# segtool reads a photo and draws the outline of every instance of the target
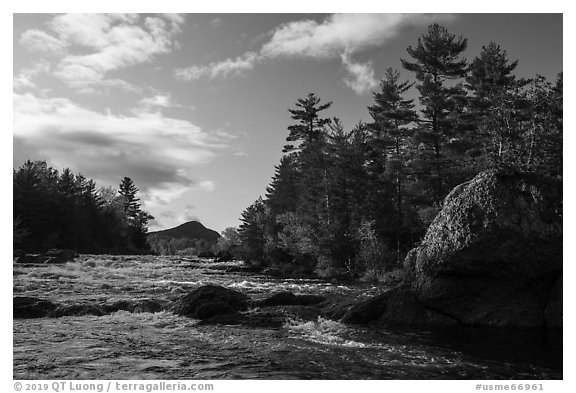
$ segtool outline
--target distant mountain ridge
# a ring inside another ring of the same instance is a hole
[[[204,225],[197,221],[189,221],[171,229],[149,232],[148,235],[158,237],[180,239],[203,240],[213,243],[217,241],[220,237],[219,233],[211,229],[205,227]]]

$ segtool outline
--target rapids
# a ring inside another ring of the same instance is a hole
[[[13,324],[13,379],[482,379],[562,379],[562,333],[506,331],[484,329],[402,330],[350,326],[320,317],[315,321],[290,320],[280,329],[257,329],[240,326],[200,326],[197,321],[165,311],[154,313],[134,313],[119,311],[110,315],[28,319],[14,319]],[[82,302],[145,299],[175,300],[188,291],[206,284],[220,285],[246,293],[253,299],[262,299],[277,291],[288,291],[298,294],[316,294],[335,299],[359,301],[384,291],[384,286],[365,284],[337,284],[311,279],[280,279],[246,272],[226,272],[241,266],[242,262],[220,263],[181,257],[119,256],[82,255],[73,262],[62,265],[14,265],[13,291],[15,296],[34,296],[71,304]]]

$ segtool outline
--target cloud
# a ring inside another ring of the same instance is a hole
[[[13,86],[14,90],[21,90],[25,89],[36,88],[34,80],[39,74],[44,73],[48,73],[50,70],[50,66],[48,62],[43,61],[39,61],[34,67],[23,69],[18,75],[13,78]]]
[[[14,93],[14,145],[19,147],[14,153],[22,152],[33,156],[15,158],[25,159],[39,157],[50,157],[50,164],[58,168],[68,167],[96,180],[102,185],[117,185],[121,179],[117,176],[128,176],[134,180],[150,204],[165,204],[181,195],[191,187],[208,187],[208,183],[197,180],[194,169],[211,161],[218,152],[228,147],[213,134],[205,131],[188,121],[166,117],[162,113],[143,110],[135,111],[129,116],[101,113],[81,106],[66,98],[42,98],[29,93]]]
[[[215,188],[215,184],[213,181],[207,180],[203,180],[205,181],[201,181],[198,185],[199,188],[210,192],[214,190]]]
[[[378,86],[379,82],[375,75],[375,71],[371,62],[365,63],[352,62],[349,54],[345,52],[341,55],[342,64],[349,75],[344,79],[344,83],[358,94],[362,94],[369,91]]]
[[[169,93],[158,93],[150,97],[146,97],[142,99],[138,102],[139,107],[151,110],[155,108],[184,108],[193,110],[197,109],[193,106],[186,106],[174,103]],[[215,133],[218,134],[218,132]]]
[[[223,79],[233,76],[237,76],[253,69],[258,61],[260,61],[258,54],[254,52],[247,52],[244,54],[234,59],[230,58],[220,62],[215,62],[202,66],[193,66],[176,70],[175,73],[176,77],[181,80],[196,80],[205,78],[214,79],[218,78]]]
[[[108,73],[152,61],[156,56],[171,52],[176,45],[174,38],[185,19],[176,15],[164,15],[146,16],[135,14],[66,14],[53,17],[47,25],[50,33],[36,29],[23,32],[20,43],[31,50],[42,50],[60,55],[53,74],[72,88],[82,93],[105,92],[112,88],[119,88],[127,90],[138,91],[138,89],[127,82],[116,78],[109,78]]]
[[[165,108],[170,107],[172,106],[171,99],[169,94],[158,94],[152,97],[143,98],[143,99],[139,101],[139,104],[145,107],[161,107]]]
[[[211,79],[242,75],[251,70],[258,64],[266,61],[285,58],[308,58],[320,60],[341,59],[343,68],[348,72],[344,83],[359,94],[367,91],[376,85],[373,69],[370,63],[357,63],[352,60],[352,55],[373,48],[382,46],[398,35],[402,28],[409,26],[419,26],[438,21],[448,21],[453,19],[454,15],[444,14],[437,15],[417,14],[334,14],[319,22],[311,19],[295,21],[280,25],[269,33],[269,40],[263,44],[258,52],[248,52],[234,59],[230,58],[220,62],[214,62],[207,65],[196,65],[176,71],[176,76],[183,80]]]
[[[218,17],[213,19],[209,23],[211,27],[216,28],[220,27],[222,25],[223,21],[221,18]]]
[[[56,55],[64,52],[66,47],[66,43],[59,39],[43,31],[35,29],[31,29],[23,33],[20,39],[20,43],[28,49],[28,50],[33,51],[43,52]]]

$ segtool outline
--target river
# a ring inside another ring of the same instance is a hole
[[[13,379],[523,379],[562,379],[562,332],[532,332],[483,329],[452,329],[430,330],[388,329],[348,326],[336,321],[319,317],[316,321],[289,320],[281,329],[258,329],[240,326],[200,326],[197,321],[165,311],[154,313],[134,313],[120,311],[103,316],[69,316],[58,318],[15,319],[13,323]],[[216,284],[243,292],[255,299],[262,299],[277,291],[290,291],[296,294],[315,294],[333,298],[361,300],[386,290],[385,286],[372,284],[336,284],[312,279],[279,279],[259,274],[224,271],[239,266],[241,262],[220,263],[181,257],[121,256],[82,255],[74,261],[61,265],[14,265],[13,295],[42,297],[55,302],[74,303],[143,299],[175,300],[187,292],[206,284]]]

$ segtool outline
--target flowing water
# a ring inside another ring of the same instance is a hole
[[[346,326],[339,322],[320,317],[315,321],[290,320],[280,329],[259,329],[241,326],[199,326],[197,320],[175,315],[168,311],[153,313],[134,313],[120,311],[104,316],[81,316],[14,320],[13,375],[15,379],[489,379],[562,379],[562,333],[522,332],[507,332],[481,329],[393,330]],[[115,300],[156,299],[171,301],[204,284],[216,284],[240,291],[255,299],[261,299],[277,291],[290,291],[297,294],[319,294],[333,299],[362,300],[383,291],[386,287],[366,284],[342,285],[307,279],[279,279],[257,274],[225,272],[241,262],[218,263],[175,257],[82,256],[64,265],[25,266],[14,264],[14,295],[42,297],[58,303],[110,302]]]

